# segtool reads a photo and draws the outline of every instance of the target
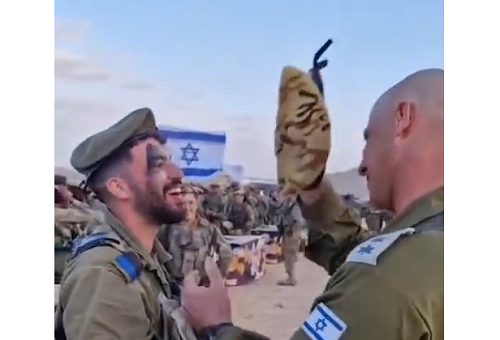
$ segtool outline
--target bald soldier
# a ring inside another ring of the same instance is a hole
[[[292,336],[293,340],[346,340],[357,339],[390,340],[413,339],[444,339],[444,289],[443,285],[444,257],[444,70],[430,69],[414,73],[390,89],[377,100],[371,112],[365,134],[366,143],[359,172],[367,178],[370,200],[376,208],[394,212],[395,217],[382,233],[359,244],[349,253],[344,263],[333,273],[323,293],[314,300],[311,313]],[[183,302],[188,318],[194,327],[209,329],[214,339],[269,339],[264,336],[240,328],[232,324],[230,302],[218,271],[213,263],[207,262],[207,269],[211,282],[211,287],[197,287],[194,275],[186,278]],[[300,193],[305,217],[314,229],[333,232],[333,228],[349,228],[349,224],[339,222],[338,197],[326,179],[320,177],[308,187],[302,187]],[[331,259],[331,250],[337,247],[332,238],[324,237],[324,247],[318,246],[317,255],[323,255],[325,259]],[[328,261],[324,260],[324,268],[332,269]]]
[[[182,172],[172,163],[163,146],[165,142],[159,134],[153,112],[145,107],[131,113],[111,127],[88,138],[75,148],[71,156],[71,164],[77,171],[86,176],[86,184],[106,206],[104,223],[93,228],[90,235],[76,241],[63,275],[58,306],[56,311],[55,338],[73,340],[106,340],[115,339],[126,340],[157,339],[196,340],[194,330],[186,324],[180,304],[180,290],[166,269],[166,265],[171,258],[155,237],[161,225],[179,223],[185,215],[180,194]]]

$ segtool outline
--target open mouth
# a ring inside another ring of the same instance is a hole
[[[182,190],[181,187],[177,186],[170,188],[166,190],[165,191],[165,195],[177,197],[181,195],[182,194]]]

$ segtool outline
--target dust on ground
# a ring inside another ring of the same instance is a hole
[[[256,331],[274,340],[287,340],[297,330],[308,315],[313,301],[323,290],[329,277],[324,269],[307,260],[301,256],[297,264],[297,274],[298,284],[294,287],[285,287],[277,286],[276,282],[285,276],[283,264],[266,265],[266,274],[258,281],[246,286],[228,288],[232,303],[233,320],[236,325],[247,329]]]

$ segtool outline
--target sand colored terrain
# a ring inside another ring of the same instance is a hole
[[[269,337],[273,340],[287,340],[298,329],[309,313],[311,305],[315,297],[322,292],[328,278],[327,273],[321,268],[301,256],[297,265],[297,271],[298,285],[294,287],[285,287],[277,286],[276,282],[284,277],[284,269],[282,264],[266,265],[266,274],[258,281],[246,286],[228,288],[232,301],[233,319],[236,324],[247,329],[256,331]],[[55,302],[59,292],[59,285],[55,285]]]
[[[285,287],[277,286],[276,282],[284,277],[284,269],[282,264],[268,265],[266,273],[260,280],[248,286],[234,287],[229,288],[232,303],[234,323],[239,326],[256,331],[274,340],[287,340],[297,330],[308,315],[313,301],[323,290],[326,284],[328,276],[324,269],[300,256],[297,266],[298,285],[294,287]]]

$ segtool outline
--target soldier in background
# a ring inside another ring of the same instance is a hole
[[[277,214],[281,215],[279,228],[283,236],[283,245],[284,265],[287,276],[286,279],[278,281],[278,285],[285,286],[294,286],[297,284],[296,273],[296,263],[298,260],[298,254],[300,250],[301,238],[302,231],[304,227],[304,221],[302,217],[300,209],[294,197],[289,197],[283,203]]]
[[[279,225],[280,222],[279,209],[281,205],[277,197],[277,192],[278,191],[274,190],[269,193],[268,201],[268,205],[269,223],[273,225]]]
[[[204,215],[209,222],[213,224],[220,229],[223,221],[225,220],[225,213],[227,202],[223,193],[219,185],[215,183],[209,185],[208,191],[205,193],[202,205],[202,210]]]
[[[260,226],[266,223],[266,219],[268,212],[268,206],[266,198],[262,195],[256,187],[249,185],[245,187],[245,197],[253,212],[254,218],[254,222],[255,226]]]
[[[161,229],[158,236],[159,241],[172,257],[171,266],[168,270],[180,284],[184,277],[190,272],[196,269],[203,273],[204,263],[205,258],[209,256],[217,259],[220,270],[223,277],[227,274],[232,257],[232,251],[230,246],[218,228],[200,215],[198,195],[198,191],[190,185],[185,185],[183,189],[183,202],[186,212],[186,217],[185,221]]]
[[[60,175],[55,175],[55,213],[54,215],[55,229],[54,243],[55,247],[55,282],[58,283],[62,275],[67,257],[71,251],[72,242],[80,235],[84,233],[85,229],[90,225],[96,224],[102,221],[102,215],[98,212],[93,210],[87,205],[75,199],[67,186],[67,177]]]
[[[374,231],[378,231],[382,230],[384,223],[382,216],[379,212],[370,210],[371,209],[366,209],[365,216],[364,216],[367,228],[370,230]]]
[[[228,220],[232,225],[231,233],[237,235],[245,235],[250,234],[250,230],[254,227],[255,223],[254,224],[255,218],[254,213],[249,203],[245,198],[245,192],[243,188],[239,188],[233,192],[233,198],[229,201],[226,215]]]
[[[90,225],[100,223],[103,218],[102,212],[93,209],[87,204],[76,200],[67,186],[67,180],[65,176],[55,175],[55,231],[56,243],[60,245],[68,245],[75,238],[81,234]]]
[[[392,219],[393,214],[385,210],[381,210],[371,209],[370,207],[364,206],[362,212],[362,216],[365,220],[367,228],[372,231],[376,231],[377,232],[383,230],[388,222]]]
[[[269,198],[261,189],[260,191],[255,193],[256,201],[256,210],[259,217],[259,221],[258,219],[257,224],[258,226],[262,225],[265,225],[269,223]]]

